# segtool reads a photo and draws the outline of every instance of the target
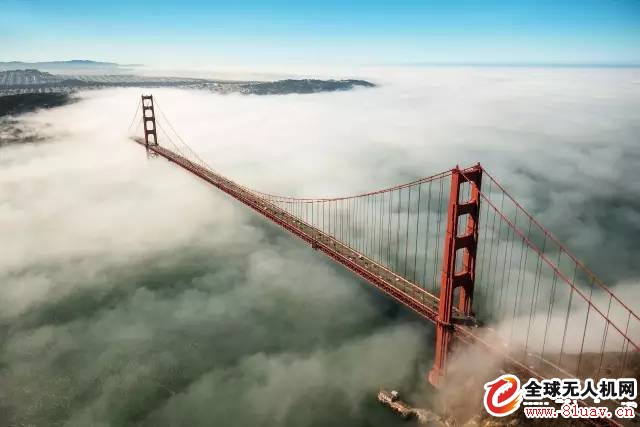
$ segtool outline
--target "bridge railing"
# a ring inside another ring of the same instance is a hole
[[[558,375],[596,378],[633,375],[631,360],[637,355],[640,332],[640,318],[539,223],[487,172],[483,171],[478,251],[474,305],[479,308],[479,314],[498,334],[508,346],[505,350],[523,360],[543,376]]]

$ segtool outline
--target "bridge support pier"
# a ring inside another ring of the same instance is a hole
[[[475,265],[478,239],[478,221],[480,205],[480,192],[482,172],[480,164],[462,171],[457,167],[452,170],[451,186],[448,213],[447,229],[443,249],[443,264],[441,276],[440,299],[439,310],[437,322],[434,363],[428,377],[429,382],[436,387],[442,383],[445,375],[453,330],[454,290],[459,288],[459,297],[457,309],[463,317],[472,316],[472,301],[475,277]],[[461,191],[461,186],[468,182],[470,196],[468,200],[460,201]],[[466,215],[466,225],[460,227],[460,219]],[[461,270],[456,271],[459,265]]]

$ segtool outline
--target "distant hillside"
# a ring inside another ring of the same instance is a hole
[[[69,60],[67,61],[58,61],[36,62],[30,62],[12,61],[4,62],[0,61],[0,65],[6,65],[15,66],[13,65],[26,66],[42,65],[51,66],[71,66],[75,65],[86,66],[116,66],[120,64],[109,62],[104,62],[88,60]]]
[[[362,80],[347,80],[291,79],[267,82],[263,81],[232,81],[171,77],[154,77],[138,76],[130,74],[54,74],[33,69],[0,71],[0,96],[33,93],[72,93],[78,90],[124,87],[138,87],[142,88],[165,87],[174,87],[206,90],[218,93],[235,93],[261,95],[308,94],[320,92],[327,92],[351,90],[357,87],[375,87],[372,83]]]
[[[0,87],[4,86],[8,87],[12,86],[29,85],[55,84],[63,81],[63,78],[47,72],[43,72],[35,69],[27,69],[23,70],[12,70],[0,72]]]
[[[0,62],[0,71],[31,69],[37,69],[43,71],[55,71],[78,72],[83,71],[87,72],[107,70],[114,72],[118,70],[125,70],[131,67],[135,67],[135,65],[125,65],[109,62],[104,62],[88,60],[69,60],[67,61],[28,62],[16,61]]]
[[[67,104],[70,100],[69,95],[64,93],[32,93],[26,94],[4,96],[0,97],[0,117],[8,115],[16,115],[33,111],[40,108],[51,108]]]
[[[329,80],[307,79],[298,80],[288,79],[271,82],[249,82],[242,85],[243,89],[248,93],[259,95],[263,95],[278,94],[278,95],[295,93],[302,94],[307,94],[321,92],[328,92],[348,90],[358,86],[365,87],[374,87],[374,84],[363,80]]]

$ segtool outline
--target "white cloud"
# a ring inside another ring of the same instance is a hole
[[[406,371],[382,373],[396,347],[407,351],[397,363],[407,365],[422,355],[418,329],[399,325],[388,330],[373,326],[381,313],[357,284],[308,248],[280,234],[228,197],[161,159],[147,160],[143,149],[128,139],[127,128],[141,91],[135,89],[117,89],[82,93],[77,103],[20,117],[20,126],[38,130],[49,142],[3,147],[0,158],[0,229],[3,251],[0,260],[0,316],[11,325],[3,357],[10,365],[0,372],[0,381],[13,387],[10,403],[15,419],[39,419],[46,411],[29,413],[21,404],[36,379],[43,384],[41,397],[68,389],[67,407],[52,412],[70,422],[143,419],[177,407],[202,409],[216,403],[203,397],[190,400],[202,387],[231,385],[230,392],[281,393],[293,385],[283,380],[288,372],[299,373],[304,383],[347,390],[353,405],[381,379],[400,381]],[[638,70],[417,68],[397,69],[383,68],[357,71],[380,84],[377,88],[325,94],[274,96],[217,95],[204,92],[167,89],[152,91],[181,136],[217,170],[247,186],[271,192],[304,196],[343,195],[390,185],[479,160],[576,251],[615,281],[638,282],[637,205],[615,205],[640,191],[631,174],[640,164],[636,137],[640,121],[640,90]],[[252,400],[258,413],[284,421],[290,408]],[[259,387],[242,377],[246,363],[254,367],[263,381]],[[123,389],[149,400],[137,406],[120,397]],[[201,361],[212,348],[219,348],[215,366]],[[156,380],[175,392],[159,393]],[[370,351],[373,356],[361,366],[356,362]],[[74,372],[65,368],[64,360],[75,360]],[[100,378],[102,388],[94,388],[91,378]],[[184,350],[195,341],[201,350]],[[615,247],[622,247],[626,255],[616,256]],[[33,352],[47,355],[39,359],[27,355]],[[275,357],[261,356],[270,347]],[[146,269],[158,276],[145,277]]]

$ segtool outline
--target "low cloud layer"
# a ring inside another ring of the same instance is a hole
[[[21,116],[16,126],[47,141],[28,144],[13,143],[0,148],[1,230],[5,250],[0,260],[0,339],[0,404],[3,424],[124,425],[218,424],[223,425],[389,425],[397,420],[372,401],[378,386],[413,388],[428,367],[431,354],[431,327],[397,311],[393,305],[320,255],[210,187],[161,159],[146,159],[144,151],[128,139],[127,129],[140,93],[136,89],[90,91],[68,106]],[[640,73],[634,69],[362,69],[361,76],[381,84],[377,88],[327,94],[274,96],[215,95],[205,92],[163,89],[153,93],[180,135],[215,169],[251,187],[269,192],[305,196],[349,194],[397,183],[479,161],[510,189],[538,218],[613,286],[623,282],[631,304],[638,303],[637,293],[626,289],[639,283],[640,225],[639,187],[632,173],[640,167],[640,150],[635,137],[640,131]]]

